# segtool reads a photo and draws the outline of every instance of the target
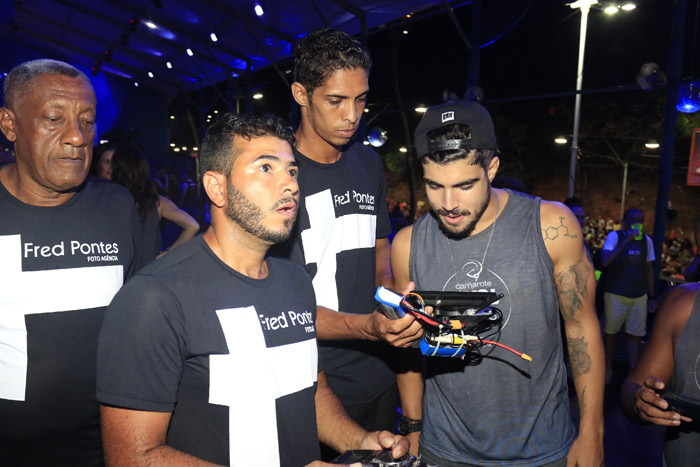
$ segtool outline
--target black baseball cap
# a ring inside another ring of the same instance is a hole
[[[437,151],[456,149],[498,149],[493,121],[487,110],[481,105],[475,102],[467,100],[455,100],[444,104],[431,107],[427,109],[415,131],[414,142],[418,157]],[[471,136],[466,139],[437,141],[429,144],[426,136],[429,131],[456,123],[466,125],[471,128]]]

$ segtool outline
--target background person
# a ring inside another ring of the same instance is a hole
[[[169,220],[182,228],[180,235],[169,248],[173,248],[186,242],[195,236],[199,230],[199,224],[186,212],[176,206],[171,200],[158,194],[150,175],[149,165],[139,148],[132,145],[119,145],[111,158],[112,172],[112,181],[126,187],[134,198],[137,206],[142,229],[143,249],[155,258],[161,254],[161,240],[160,223],[161,219]]]
[[[606,383],[610,383],[617,334],[625,323],[627,336],[627,347],[630,369],[636,365],[640,349],[641,338],[646,334],[646,323],[647,311],[655,308],[655,293],[652,262],[655,260],[653,244],[651,238],[643,234],[644,213],[641,209],[633,207],[626,210],[623,216],[621,229],[608,233],[601,254],[601,263],[606,268],[604,285],[605,295],[605,327]]]

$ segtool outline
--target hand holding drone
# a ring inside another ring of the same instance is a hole
[[[504,348],[526,360],[531,361],[531,357],[495,341],[483,339],[480,335],[495,328],[500,328],[502,321],[502,312],[491,304],[501,299],[504,295],[491,292],[454,292],[416,291],[403,295],[383,287],[379,287],[374,297],[380,305],[381,310],[389,319],[398,319],[409,313],[422,323],[424,330],[424,335],[419,345],[422,353],[427,356],[439,356],[464,358],[467,351],[479,348],[485,344],[489,344]],[[429,315],[425,309],[429,306],[433,308],[433,315]]]

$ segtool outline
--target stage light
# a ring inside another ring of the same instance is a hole
[[[626,3],[628,4],[623,4],[621,7],[622,10],[626,11],[630,11],[635,9],[636,7],[636,5],[632,3]]]
[[[567,138],[563,137],[558,137],[554,139],[554,141],[555,143],[563,145],[563,144],[567,144],[568,141]]]
[[[193,147],[192,149],[193,151],[197,151],[200,149],[197,147]]]
[[[180,152],[180,148],[176,147],[172,150],[175,152]]]
[[[217,42],[218,40],[218,38],[214,32],[213,31],[210,35],[210,37],[213,42]]]
[[[166,62],[166,66],[168,69],[172,69],[172,65],[170,61],[168,61]]]
[[[367,108],[365,108],[364,111],[364,113],[369,113],[369,109]]]
[[[619,11],[619,7],[615,5],[611,5],[606,7],[603,9],[603,12],[609,15],[615,14]]]
[[[157,27],[157,25],[151,21],[145,21],[144,23],[148,28],[152,29],[156,29]]]
[[[402,31],[404,35],[407,35],[408,33],[408,31],[406,30],[404,30]]]
[[[364,140],[363,143],[363,145],[368,146],[370,145],[370,142],[366,140]]]
[[[187,54],[192,57],[194,55],[193,51],[189,48],[187,48],[186,51]]]
[[[263,94],[261,93],[256,93],[252,96],[254,100],[259,100],[263,98]]]
[[[369,131],[367,138],[370,144],[374,147],[380,147],[384,145],[388,139],[388,133],[384,130],[378,127],[376,127]]]
[[[134,86],[136,87],[140,86],[139,85],[138,81],[134,81]]]
[[[649,142],[645,143],[645,147],[649,149],[657,149],[661,146],[660,145],[656,140],[650,140]]]
[[[214,113],[217,114],[218,114],[219,111],[218,110],[214,110]]]
[[[399,152],[403,153],[407,153],[408,151],[406,147],[403,146],[399,148]]]
[[[188,148],[185,146],[184,145],[181,149],[184,151],[187,151]]]
[[[685,113],[693,113],[700,110],[700,82],[695,82],[691,83],[687,83],[680,85],[678,102],[676,107],[678,111]]]
[[[148,73],[149,78],[154,78],[154,74],[150,71]]]
[[[174,143],[170,143],[171,148],[172,147],[175,147],[177,145]]]
[[[175,118],[174,114],[173,116],[172,114],[170,117],[171,120],[174,120]]]
[[[428,108],[422,105],[420,105],[413,110],[418,113],[425,113],[427,109]]]
[[[256,2],[254,9],[255,12],[257,16],[262,16],[264,13],[263,9],[260,3],[258,2]]]

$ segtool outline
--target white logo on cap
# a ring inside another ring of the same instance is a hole
[[[445,123],[443,122],[454,120],[454,112],[452,111],[448,111],[450,112],[446,112],[442,113],[442,123]]]

